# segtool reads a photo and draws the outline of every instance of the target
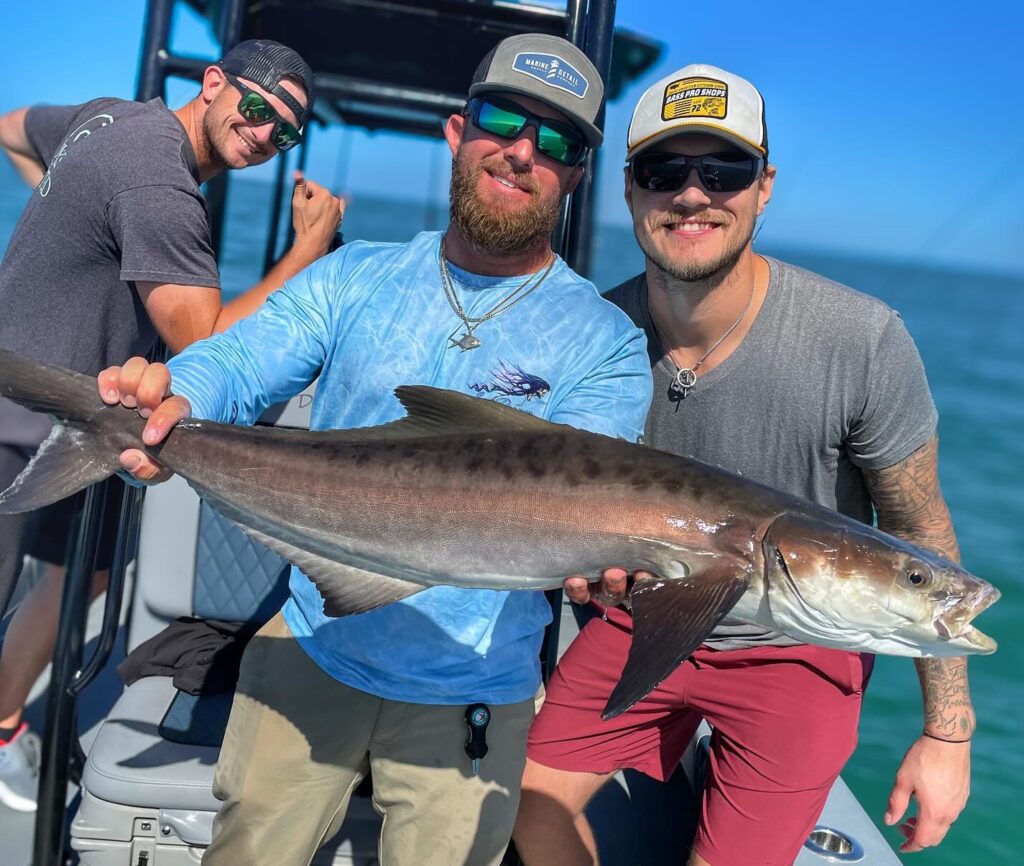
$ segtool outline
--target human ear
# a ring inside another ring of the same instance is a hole
[[[765,168],[761,176],[758,181],[758,192],[757,215],[761,215],[769,203],[773,189],[773,186],[776,174],[776,166],[769,164]]]

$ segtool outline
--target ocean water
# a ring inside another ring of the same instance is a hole
[[[970,678],[979,724],[972,752],[972,793],[967,808],[940,847],[902,858],[914,866],[1013,866],[1024,861],[1020,851],[1024,838],[1024,726],[1020,723],[1024,704],[1024,642],[1018,637],[1024,609],[1024,402],[1024,277],[931,269],[926,263],[887,262],[775,247],[763,232],[756,247],[883,299],[901,312],[921,351],[940,416],[940,468],[943,490],[952,512],[965,566],[1001,588],[1003,600],[983,615],[979,625],[1001,643],[996,655],[970,660]],[[858,748],[843,775],[879,826],[899,761],[920,730],[923,715],[912,661],[880,656],[866,699]],[[227,294],[234,293],[257,281],[267,232],[266,185],[237,178],[229,198],[222,269]],[[433,205],[359,197],[350,203],[344,226],[345,238],[402,241],[423,227],[440,228],[446,223],[447,213]],[[643,262],[628,228],[603,226],[598,231],[592,279],[603,289],[639,272]],[[0,164],[0,247],[5,246],[27,193],[5,164]],[[902,840],[896,829],[882,828],[894,847]]]

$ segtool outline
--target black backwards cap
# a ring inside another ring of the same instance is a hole
[[[276,41],[264,39],[253,39],[241,42],[234,46],[218,64],[224,71],[253,82],[282,100],[296,115],[300,128],[304,125],[314,100],[314,79],[312,69],[296,51]],[[294,80],[302,85],[308,97],[308,104],[305,109],[279,82],[286,77]]]

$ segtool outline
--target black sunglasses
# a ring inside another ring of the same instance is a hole
[[[583,134],[570,124],[532,114],[513,101],[489,95],[470,99],[467,106],[467,114],[472,123],[481,130],[505,139],[516,140],[528,126],[535,130],[538,151],[563,165],[572,166],[578,165],[586,154],[587,148]]]
[[[737,150],[698,156],[687,156],[669,153],[656,153],[639,155],[631,161],[630,166],[634,181],[643,189],[658,192],[676,192],[683,188],[692,170],[696,170],[701,183],[708,192],[737,192],[748,188],[760,175],[764,160]]]
[[[224,72],[226,79],[242,94],[237,107],[239,114],[248,122],[257,126],[269,123],[275,123],[271,133],[271,141],[279,151],[286,151],[301,142],[302,132],[280,116],[263,95],[245,85],[234,74]]]

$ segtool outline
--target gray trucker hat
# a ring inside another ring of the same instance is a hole
[[[477,67],[469,91],[470,97],[493,92],[519,94],[537,99],[558,110],[582,131],[589,147],[597,147],[603,142],[603,133],[595,124],[603,103],[604,85],[595,67],[581,50],[566,40],[552,35],[532,33],[507,37],[488,53]]]
[[[253,82],[282,100],[295,114],[301,127],[305,122],[314,101],[314,76],[311,68],[296,51],[276,41],[265,39],[253,39],[238,43],[224,57],[218,65],[227,72]],[[304,110],[301,105],[280,83],[283,78],[290,78],[303,86],[307,96],[307,105]]]

